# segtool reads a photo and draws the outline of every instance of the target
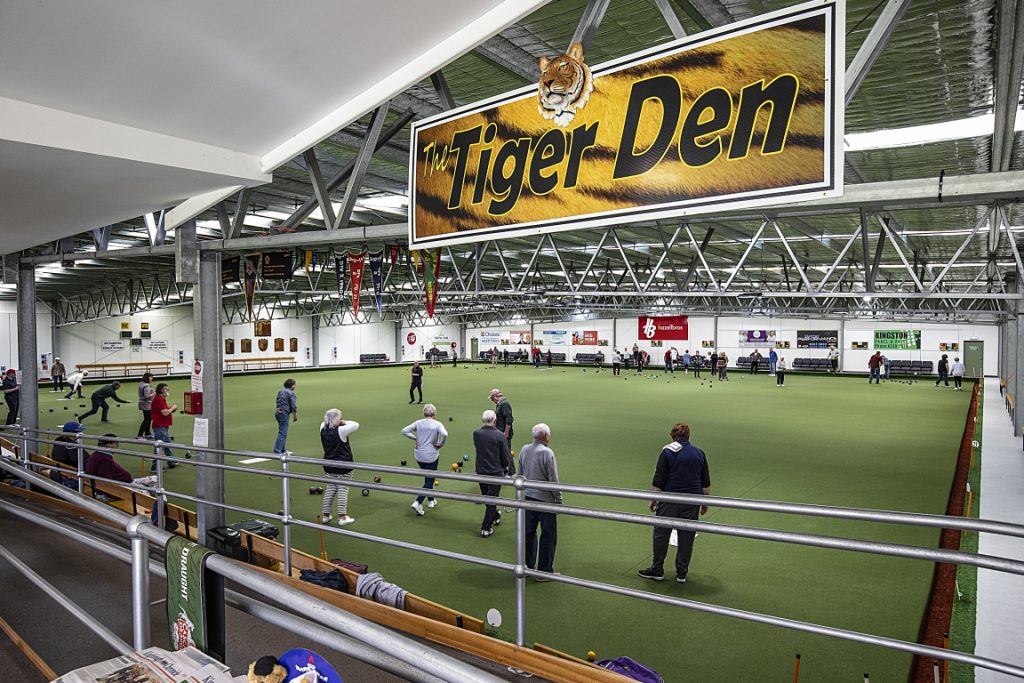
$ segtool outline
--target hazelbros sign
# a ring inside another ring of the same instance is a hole
[[[538,113],[537,86],[531,86],[413,123],[410,171],[410,246],[414,249],[514,235],[539,233],[841,195],[845,8],[842,0],[818,0],[707,31],[592,67],[593,91],[564,128]]]

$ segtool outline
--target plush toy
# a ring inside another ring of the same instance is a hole
[[[263,656],[249,666],[247,678],[248,683],[283,683],[288,675],[286,668],[278,664],[277,658],[273,656]]]

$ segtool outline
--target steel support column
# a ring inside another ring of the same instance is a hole
[[[311,340],[310,345],[312,366],[316,368],[320,367],[320,345],[319,341],[320,329],[320,315],[314,315],[310,318],[311,324]]]
[[[203,385],[203,416],[208,422],[208,448],[224,449],[223,356],[221,318],[221,258],[219,252],[200,252],[199,283],[195,290],[193,312],[195,335],[194,356],[204,362]],[[224,470],[206,468],[196,468],[196,496],[202,499],[218,503],[224,503]],[[199,539],[200,543],[206,543],[206,532],[225,523],[224,510],[216,507],[200,504],[197,511]],[[223,464],[223,455],[209,453],[202,453],[196,455],[205,462]]]
[[[1014,354],[1013,359],[1013,377],[1007,379],[1007,390],[1012,389],[1018,403],[1024,394],[1024,343],[1021,342],[1024,335],[1024,302],[1016,302],[1017,316],[1007,320],[1008,336],[1012,338],[1012,347],[1009,351]],[[1024,435],[1024,412],[1019,407],[1014,411],[1013,422],[1014,435],[1019,436]],[[1019,281],[1017,287],[1021,287]]]
[[[38,376],[39,360],[37,356],[37,327],[35,295],[35,268],[32,264],[20,263],[18,273],[17,301],[18,365],[21,372],[22,388],[20,392],[20,403],[21,427],[31,429],[39,429]]]

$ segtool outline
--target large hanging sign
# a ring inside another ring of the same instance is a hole
[[[909,349],[916,350],[921,350],[921,330],[874,330],[873,348],[887,350],[905,350]]]
[[[415,248],[720,211],[842,195],[845,7],[843,0],[813,2],[734,23],[592,67],[593,91],[569,120],[545,118],[538,110],[538,87],[530,86],[412,124],[410,246]],[[575,77],[566,85],[571,92],[589,85],[577,51],[565,56]]]
[[[637,340],[688,340],[688,316],[638,316]]]

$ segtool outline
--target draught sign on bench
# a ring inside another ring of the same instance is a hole
[[[555,63],[566,63],[567,92],[587,91],[572,115],[551,119],[541,115],[536,84],[415,123],[410,164],[410,248],[419,249],[449,244],[793,202],[842,195],[845,6],[842,0],[818,0],[709,30],[586,69],[586,57],[575,48]]]
[[[225,652],[224,595],[223,578],[205,568],[206,558],[214,552],[176,535],[168,541],[165,551],[165,564],[167,576],[167,602],[171,649],[175,651],[192,646],[224,662]]]

